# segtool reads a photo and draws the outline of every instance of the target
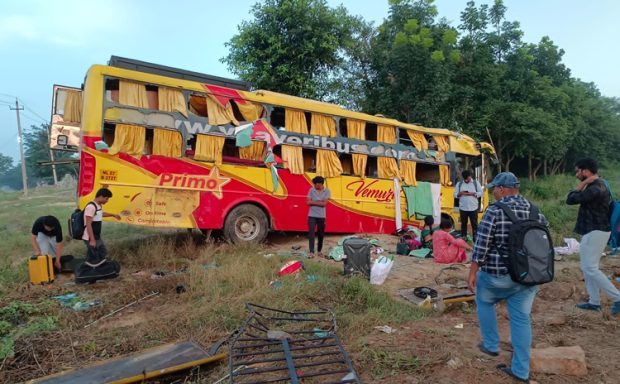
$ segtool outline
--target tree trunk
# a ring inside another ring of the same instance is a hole
[[[558,173],[559,173],[561,167],[564,162],[563,158],[562,160],[558,160],[555,164],[553,164],[551,171],[551,175],[555,175]]]
[[[515,155],[509,155],[511,156],[507,156],[507,161],[506,159],[505,165],[504,167],[506,172],[509,172],[510,170],[510,164],[513,159],[514,161]]]
[[[535,168],[534,167],[533,174],[533,180],[536,181],[537,179],[537,174],[542,166],[543,166],[544,162],[539,162]]]
[[[533,181],[532,164],[532,156],[530,152],[528,155],[528,179],[529,181]]]
[[[548,175],[548,164],[547,159],[544,159],[543,164],[543,173],[546,178]]]

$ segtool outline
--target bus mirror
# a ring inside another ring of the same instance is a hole
[[[57,138],[57,145],[61,146],[65,146],[68,145],[68,136],[66,135],[58,135]]]

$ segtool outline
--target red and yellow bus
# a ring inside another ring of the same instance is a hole
[[[418,225],[425,215],[448,214],[459,220],[453,198],[453,187],[463,168],[472,169],[482,185],[486,184],[488,161],[485,153],[494,151],[488,143],[480,143],[461,133],[409,124],[381,116],[351,111],[332,104],[266,91],[250,91],[245,83],[113,56],[108,65],[94,65],[89,69],[81,89],[58,86],[54,88],[51,145],[54,149],[79,150],[80,170],[77,192],[80,209],[93,198],[99,188],[106,186],[115,194],[106,207],[107,211],[120,214],[124,223],[157,227],[195,228],[203,230],[221,229],[228,240],[235,242],[261,242],[269,231],[307,231],[307,207],[305,201],[314,176],[324,176],[332,197],[327,207],[326,233],[391,233],[404,225]],[[485,191],[483,205],[489,200]]]

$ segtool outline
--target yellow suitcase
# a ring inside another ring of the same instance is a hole
[[[49,255],[33,256],[29,259],[29,272],[30,282],[33,284],[44,284],[51,283],[54,281],[53,258]]]

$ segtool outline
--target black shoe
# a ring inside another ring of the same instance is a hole
[[[498,369],[506,374],[511,377],[518,382],[529,383],[529,378],[524,379],[517,376],[513,373],[510,367],[505,364],[499,364],[497,367]]]
[[[489,350],[485,347],[484,346],[482,342],[478,345],[478,347],[481,352],[490,356],[496,357],[499,356],[499,352],[494,352]]]
[[[601,306],[599,305],[592,304],[588,302],[584,302],[586,303],[580,303],[576,304],[576,307],[583,310],[588,310],[601,312]]]

